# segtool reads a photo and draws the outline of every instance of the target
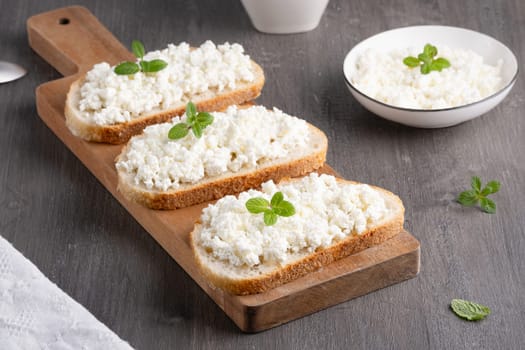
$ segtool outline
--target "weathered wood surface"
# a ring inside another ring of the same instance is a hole
[[[249,336],[240,333],[235,325],[87,170],[84,166],[42,122],[36,114],[34,91],[37,85],[61,76],[28,47],[25,26],[29,16],[69,4],[63,1],[26,1],[2,0],[0,14],[2,59],[18,62],[29,69],[29,75],[16,82],[0,86],[0,153],[4,166],[0,167],[0,232],[63,289],[137,349],[200,348],[228,349],[235,348],[351,348],[436,349],[451,348],[520,349],[525,341],[523,326],[525,322],[525,216],[525,138],[523,74],[504,103],[481,118],[452,128],[429,130],[408,128],[376,118],[353,101],[342,80],[342,61],[347,51],[360,40],[389,28],[420,24],[441,24],[461,26],[484,32],[506,43],[522,62],[525,52],[524,3],[518,0],[500,1],[331,1],[318,29],[307,34],[275,36],[255,32],[239,1],[80,1],[124,44],[140,38],[149,49],[184,40],[196,44],[205,40],[241,42],[266,71],[267,83],[258,102],[300,115],[327,132],[330,144],[328,160],[344,177],[383,186],[401,195],[406,207],[406,226],[422,243],[422,271],[417,278],[373,293],[260,334]],[[494,196],[499,211],[493,216],[454,203],[455,195],[468,187],[471,175],[480,175],[484,181],[496,178],[503,183],[500,192]],[[467,323],[456,318],[447,307],[454,296],[475,300],[490,306],[494,313],[481,323]]]

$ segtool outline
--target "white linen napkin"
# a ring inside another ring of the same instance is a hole
[[[82,306],[70,297],[41,273],[38,269],[6,240],[0,236],[0,349],[61,349],[132,349],[127,343],[123,341]]]

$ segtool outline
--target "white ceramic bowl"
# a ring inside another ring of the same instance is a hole
[[[284,34],[306,32],[312,30],[317,27],[329,0],[240,0],[245,8],[255,28],[261,32],[275,34]]]
[[[512,88],[516,80],[518,72],[518,65],[516,57],[508,47],[491,37],[471,30],[455,27],[429,25],[406,27],[387,31],[373,36],[357,44],[347,55],[343,64],[343,70],[346,84],[353,96],[368,110],[386,119],[406,125],[423,128],[436,128],[452,126],[469,120],[484,114],[493,108],[503,100]],[[487,64],[496,65],[499,59],[504,60],[501,72],[503,82],[501,90],[479,101],[456,107],[441,109],[414,109],[398,107],[386,104],[368,96],[352,85],[350,78],[356,67],[356,60],[366,49],[373,48],[382,52],[389,52],[393,50],[408,47],[422,47],[427,43],[431,43],[437,47],[444,46],[455,48],[469,49],[482,56]]]

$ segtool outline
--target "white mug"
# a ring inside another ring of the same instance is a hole
[[[329,0],[241,0],[242,3],[250,18],[252,23],[256,29],[262,32],[276,34],[285,34],[305,32],[315,29],[318,25]]]

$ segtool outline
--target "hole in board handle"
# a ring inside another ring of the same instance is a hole
[[[66,25],[70,23],[70,20],[67,18],[60,18],[58,22],[61,25]]]

